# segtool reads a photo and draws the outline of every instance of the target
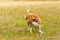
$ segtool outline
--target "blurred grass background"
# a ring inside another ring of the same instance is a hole
[[[48,4],[50,3],[46,4],[40,3],[42,4],[36,5],[23,5],[19,6],[7,7],[0,7],[0,40],[60,40],[60,4]],[[35,13],[41,18],[42,22],[41,27],[42,25],[42,29],[44,32],[44,34],[42,35],[38,33],[30,33],[27,31],[27,27],[28,27],[26,23],[26,21],[23,17],[26,13],[26,9],[28,9],[29,7],[30,11],[30,12],[34,12]]]
[[[5,2],[16,1],[60,1],[60,0],[0,0],[0,2]]]

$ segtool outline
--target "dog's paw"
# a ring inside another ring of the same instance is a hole
[[[44,34],[43,31],[38,31],[39,33]]]

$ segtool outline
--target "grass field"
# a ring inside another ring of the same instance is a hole
[[[32,5],[22,5],[16,6],[4,7],[0,7],[0,40],[60,40],[60,2],[58,3],[54,3],[56,2],[51,3],[47,2],[49,3],[41,3],[37,5],[36,6],[37,2],[35,5],[30,4]],[[42,29],[44,32],[44,34],[42,35],[36,32],[32,33],[28,32],[27,29],[28,25],[27,27],[26,21],[23,17],[26,13],[26,9],[28,9],[29,7],[30,11],[35,13],[41,18],[42,22],[41,27],[42,25]]]

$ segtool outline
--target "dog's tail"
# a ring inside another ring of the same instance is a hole
[[[31,10],[27,9],[26,12],[29,13],[30,11]]]

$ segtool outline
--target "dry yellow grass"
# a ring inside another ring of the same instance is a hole
[[[32,2],[31,5],[29,1],[27,5],[27,2],[21,2],[21,3],[18,2],[14,2],[14,3],[17,3],[13,5],[13,4],[10,3],[4,6],[4,3],[3,3],[3,6],[1,6],[1,4],[0,4],[0,40],[60,40],[60,2],[39,2],[37,3],[37,2]],[[33,12],[36,13],[41,19],[42,20],[42,24],[41,25],[42,26],[42,30],[44,31],[44,34],[42,35],[36,32],[31,33],[27,31],[27,24],[26,24],[26,20],[23,18],[23,15],[25,15],[26,14],[26,9],[29,8],[31,12]],[[25,5],[22,5],[21,3],[23,3],[24,4],[25,3]],[[5,4],[6,4],[6,3]],[[19,5],[18,5],[19,4]],[[21,5],[20,4],[21,4]]]

